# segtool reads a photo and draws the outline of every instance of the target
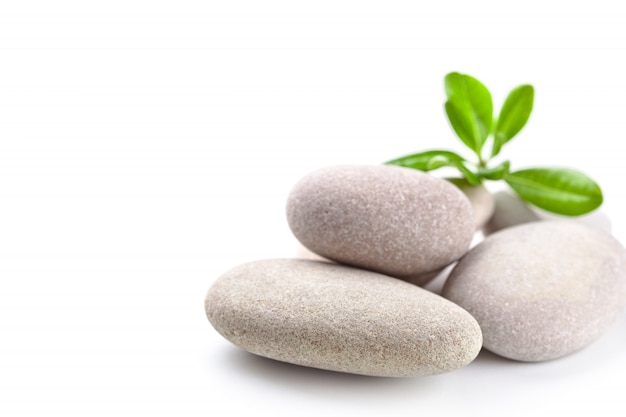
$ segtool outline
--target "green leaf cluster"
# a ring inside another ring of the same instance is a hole
[[[585,214],[602,205],[603,197],[600,187],[590,178],[581,172],[568,168],[543,167],[512,171],[509,159],[490,167],[492,160],[499,155],[504,146],[514,138],[528,122],[534,103],[534,87],[527,84],[516,87],[508,95],[495,118],[492,97],[486,86],[474,77],[456,72],[452,72],[445,76],[444,85],[447,99],[444,105],[445,111],[451,126],[458,137],[477,157],[477,161],[473,162],[450,150],[434,149],[397,158],[386,163],[426,171],[430,171],[445,167],[452,167],[458,169],[463,177],[471,184],[478,185],[487,180],[495,181],[503,180],[524,200],[545,210],[564,215],[573,216]],[[490,141],[491,149],[486,152],[484,148]]]

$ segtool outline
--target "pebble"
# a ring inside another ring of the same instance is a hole
[[[244,264],[225,273],[209,289],[205,302],[206,314],[213,327],[230,342],[252,353],[277,360],[304,366],[349,373],[376,376],[399,377],[431,375],[452,371],[468,364],[476,357],[482,345],[481,331],[473,317],[460,307],[415,285],[377,273],[325,262],[291,259],[257,261]]]
[[[375,165],[369,166],[345,165],[325,168],[313,172],[301,179],[292,189],[287,202],[287,218],[289,226],[296,237],[305,247],[320,256],[337,262],[370,270],[410,281],[422,282],[421,277],[427,277],[458,259],[468,251],[475,227],[473,214],[469,201],[458,188],[447,181],[416,170],[393,166]]]
[[[586,224],[600,229],[611,234],[612,226],[609,218],[602,208],[597,209],[591,213],[585,215],[574,217],[561,216],[538,209],[531,206],[509,191],[499,191],[494,194],[495,206],[494,212],[490,220],[484,225],[483,232],[487,235],[494,233],[503,229],[525,223],[544,220],[554,220],[579,221]]]
[[[626,303],[626,252],[620,243],[607,233],[575,221],[542,221],[515,226],[488,237],[468,253],[452,271],[443,289],[443,296],[463,307],[476,318],[482,328],[485,348],[501,356],[515,360],[532,362],[554,359],[567,355],[585,347],[600,337],[622,312]]]
[[[457,178],[448,178],[447,180],[454,184],[463,192],[470,202],[474,216],[475,225],[475,229],[480,230],[489,221],[493,214],[495,209],[495,201],[493,196],[489,190],[483,185],[473,185],[468,183],[465,179]]]

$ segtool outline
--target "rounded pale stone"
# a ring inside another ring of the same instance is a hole
[[[336,166],[317,170],[301,179],[293,188],[287,201],[287,220],[294,235],[308,249],[325,258],[407,280],[438,270],[453,262],[467,252],[474,232],[474,218],[469,201],[458,188],[444,180],[413,169],[382,165],[378,166]]]
[[[456,186],[463,192],[470,202],[474,216],[475,226],[476,230],[480,229],[487,223],[494,213],[495,207],[495,201],[493,196],[484,185],[473,185],[467,182],[467,180],[460,178],[448,178],[447,180],[454,184]]]
[[[488,235],[509,227],[515,226],[520,224],[544,220],[555,220],[578,221],[597,228],[611,234],[612,225],[610,220],[604,211],[600,208],[588,214],[575,217],[571,217],[561,216],[541,210],[531,206],[509,191],[499,191],[494,194],[495,206],[495,210],[492,217],[483,228],[484,233]]]
[[[491,235],[467,254],[452,271],[443,289],[443,296],[463,307],[475,317],[482,328],[485,348],[501,356],[522,361],[540,361],[553,359],[575,352],[596,340],[617,318],[626,304],[626,252],[620,243],[609,234],[578,222],[552,221],[540,221],[512,227]]]
[[[277,360],[310,367],[356,374],[399,377],[438,374],[454,370],[470,363],[483,345],[479,325],[466,311],[443,298],[414,285],[377,273],[325,262],[291,259],[256,261],[239,266],[222,275],[209,289],[205,302],[206,314],[213,327],[230,342],[252,353]]]

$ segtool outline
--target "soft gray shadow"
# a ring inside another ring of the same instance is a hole
[[[430,281],[423,286],[423,288],[438,295],[441,295],[444,286],[447,279],[450,274],[456,263],[454,263],[444,268],[436,277],[435,277]]]
[[[560,358],[539,362],[524,362],[508,359],[495,354],[483,348],[478,356],[470,366],[484,374],[507,376],[514,375],[518,377],[541,378],[545,380],[556,380],[578,376],[594,372],[602,368],[609,370],[617,363],[624,363],[626,352],[622,348],[626,343],[626,314],[622,314],[620,318],[608,331],[587,347]]]
[[[510,360],[497,355],[483,348],[479,354],[476,358],[473,363],[474,366],[487,366],[485,365],[494,366],[503,366],[501,367],[510,366],[516,366],[523,363],[522,362]]]
[[[484,375],[511,375],[520,372],[524,372],[524,367],[530,364],[512,360],[502,357],[482,348],[477,357],[467,367],[470,372],[475,376]]]
[[[222,363],[234,372],[256,379],[265,384],[272,384],[280,387],[281,389],[307,393],[314,396],[333,397],[340,397],[347,399],[365,395],[374,395],[389,398],[406,396],[407,389],[415,395],[417,391],[424,393],[435,389],[444,382],[436,376],[432,377],[402,378],[375,377],[343,373],[300,366],[270,359],[255,355],[235,347],[231,347],[223,351]]]

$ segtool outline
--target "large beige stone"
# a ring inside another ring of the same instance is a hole
[[[292,259],[258,261],[245,264],[228,271],[215,282],[207,293],[205,304],[207,317],[216,330],[232,343],[257,355],[305,366],[364,375],[400,377],[437,374],[451,371],[466,365],[476,357],[482,345],[481,331],[477,323],[466,311],[443,298],[414,285],[377,273],[325,262]]]

